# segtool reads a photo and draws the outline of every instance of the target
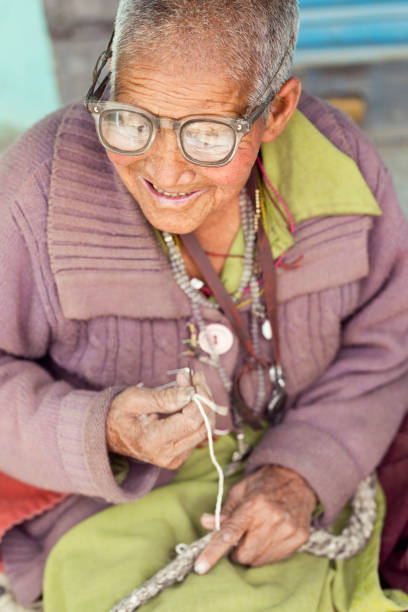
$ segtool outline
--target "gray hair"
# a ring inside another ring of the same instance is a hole
[[[200,49],[207,62],[209,54],[221,62],[226,71],[240,86],[247,84],[248,105],[252,108],[262,101],[267,90],[277,93],[290,74],[298,30],[299,17],[297,0],[120,0],[115,26],[115,37],[113,43],[112,74],[112,88],[114,93],[121,67],[134,60],[135,54],[151,53],[157,50],[165,57],[173,57],[187,48],[191,50]]]

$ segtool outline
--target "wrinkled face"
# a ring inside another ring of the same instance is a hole
[[[156,228],[174,233],[187,233],[195,230],[214,227],[226,218],[230,209],[239,205],[239,195],[246,182],[257,155],[265,128],[262,118],[256,121],[251,130],[242,140],[235,156],[227,165],[217,168],[206,168],[187,161],[180,152],[174,130],[161,129],[152,145],[142,156],[125,156],[109,152],[107,153],[122,181],[138,203],[148,221]],[[216,70],[198,70],[176,61],[161,63],[151,58],[144,58],[131,68],[123,69],[119,79],[115,100],[142,108],[156,115],[177,119],[192,115],[216,115],[226,117],[239,117],[247,110],[246,97],[233,80]]]

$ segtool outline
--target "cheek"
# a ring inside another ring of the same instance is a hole
[[[249,176],[251,170],[255,162],[259,149],[260,143],[256,142],[244,143],[238,150],[232,161],[228,164],[219,168],[210,168],[208,169],[202,168],[202,172],[216,185],[225,188],[237,186],[242,187],[246,182]]]
[[[118,167],[126,167],[134,163],[139,160],[139,157],[130,156],[122,155],[106,150],[106,153],[108,157],[113,164]]]

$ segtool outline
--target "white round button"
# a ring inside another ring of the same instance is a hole
[[[272,338],[272,328],[269,320],[265,320],[262,325],[262,333],[265,339],[267,340],[271,340]]]
[[[206,330],[199,333],[199,344],[202,350],[209,354],[223,355],[229,351],[232,347],[234,338],[230,329],[223,325],[214,323],[206,326]],[[210,338],[212,346],[208,343]]]

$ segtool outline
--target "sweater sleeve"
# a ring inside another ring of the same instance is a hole
[[[2,159],[0,165],[0,203],[2,220],[0,230],[0,469],[11,476],[38,487],[59,491],[97,497],[115,503],[136,499],[149,491],[154,485],[161,470],[149,464],[131,462],[130,474],[122,487],[118,486],[112,473],[105,438],[105,419],[112,399],[119,389],[112,388],[96,391],[74,388],[66,382],[56,379],[47,367],[47,358],[58,321],[53,303],[55,291],[48,264],[46,234],[46,213],[51,161],[50,156],[43,144],[46,137],[53,143],[54,127],[48,122],[45,127],[36,128],[37,132],[31,132]]]
[[[383,211],[383,215],[375,219],[369,238],[370,273],[359,283],[357,308],[342,321],[342,336],[340,349],[331,365],[320,378],[298,397],[283,424],[269,431],[250,457],[247,469],[251,471],[264,464],[278,464],[291,468],[303,476],[315,490],[324,508],[320,523],[325,526],[333,522],[341,509],[355,491],[361,480],[374,471],[395,435],[408,407],[408,225],[399,206],[391,178],[369,143],[357,135],[358,149],[355,156]]]

